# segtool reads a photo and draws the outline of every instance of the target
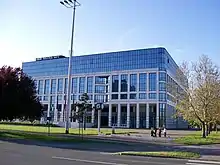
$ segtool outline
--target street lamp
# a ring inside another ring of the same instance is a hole
[[[75,15],[75,11],[77,6],[80,6],[80,3],[75,0],[63,0],[65,1],[60,1],[60,5],[61,4],[67,8],[69,8],[73,9],[73,15],[72,26],[71,43],[71,47],[69,60],[68,71],[68,79],[67,96],[67,101],[66,112],[66,116],[65,121],[66,119],[65,128],[65,133],[68,134],[69,132],[69,118],[70,106],[71,102],[70,104],[71,90],[70,92],[71,84],[71,79],[72,63],[73,46],[74,29]]]

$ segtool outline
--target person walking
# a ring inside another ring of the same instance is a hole
[[[167,135],[167,131],[165,127],[164,126],[163,132],[165,138]]]

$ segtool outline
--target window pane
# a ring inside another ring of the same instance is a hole
[[[93,93],[93,77],[87,77],[87,93]]]
[[[121,92],[127,92],[128,90],[128,75],[123,74],[122,76],[121,74]]]
[[[51,94],[55,94],[56,92],[56,79],[52,79],[51,82]]]
[[[80,77],[79,84],[79,93],[84,93],[85,91],[85,77]]]
[[[72,88],[71,93],[77,93],[77,88],[78,82],[78,78],[72,78]]]
[[[143,92],[147,90],[146,87],[147,89],[147,74],[145,73],[140,73],[139,76],[139,91],[143,91]]]
[[[136,91],[137,85],[137,74],[131,74],[130,77],[130,91]]]
[[[120,97],[120,99],[127,99],[127,94],[121,94]]]
[[[44,94],[49,94],[50,82],[50,80],[48,79],[46,80],[45,81]]]
[[[156,80],[156,73],[149,73],[149,91],[156,91],[156,83],[157,85]]]
[[[136,96],[138,95],[134,94],[130,94],[130,99],[137,99]]]
[[[159,81],[166,81],[166,73],[164,72],[160,72],[159,75]]]
[[[58,79],[58,93],[62,93],[63,91],[63,79]]]
[[[156,99],[156,93],[149,93],[149,99]]]
[[[118,94],[112,94],[112,98],[110,99],[114,99],[112,100],[117,99],[118,99]]]
[[[147,94],[145,93],[140,93],[139,95],[139,99],[147,99]]]
[[[114,75],[113,77],[112,75],[112,92],[118,92],[119,84],[119,76],[118,75]]]

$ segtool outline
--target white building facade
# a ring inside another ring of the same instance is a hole
[[[174,118],[176,100],[173,93],[173,89],[169,89],[167,84],[172,84],[173,88],[179,88],[179,84],[175,79],[175,71],[178,67],[172,58],[164,48],[155,48],[151,49],[144,49],[91,55],[83,56],[78,56],[73,58],[73,66],[71,82],[71,95],[72,105],[79,100],[80,96],[84,93],[88,94],[90,102],[94,106],[95,103],[103,103],[105,106],[101,114],[101,126],[105,127],[136,128],[156,128],[160,127],[175,128],[188,128],[187,123],[180,118]],[[23,63],[23,71],[34,78],[36,85],[39,98],[44,107],[44,114],[41,121],[45,122],[47,117],[52,117],[53,123],[64,126],[67,88],[67,72],[68,58],[62,57],[60,58],[43,60],[43,59],[32,62]],[[87,111],[86,120],[88,127],[97,126],[97,112],[93,109]],[[78,126],[78,120],[70,119],[73,128]]]

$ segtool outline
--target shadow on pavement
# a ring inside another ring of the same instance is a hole
[[[126,146],[126,144],[114,143],[99,143],[98,141],[90,142],[78,142],[74,143],[60,142],[46,142],[29,140],[19,139],[10,139],[0,138],[1,141],[26,145],[32,145],[45,147],[49,147],[63,149],[70,149],[82,151],[104,152],[108,152],[112,153],[114,152],[131,151],[184,151],[197,152],[201,154],[201,155],[212,156],[220,156],[220,147],[215,148],[209,147],[203,148],[200,146],[191,148],[186,146],[180,146],[173,144],[174,145],[159,144],[153,143],[155,144],[151,144],[132,142],[128,142]]]

